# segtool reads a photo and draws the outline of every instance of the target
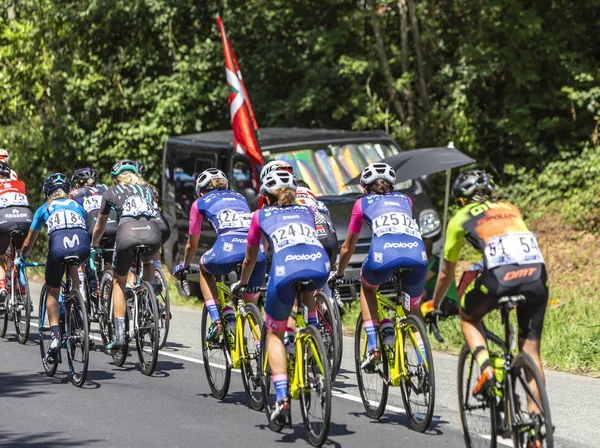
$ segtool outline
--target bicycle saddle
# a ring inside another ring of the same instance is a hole
[[[139,254],[144,254],[150,252],[151,252],[152,249],[149,246],[145,245],[139,245],[134,248],[135,252]]]
[[[72,255],[74,256],[68,256],[64,258],[63,263],[65,266],[69,267],[76,266],[80,264],[80,259],[78,256]]]
[[[292,287],[292,290],[299,292],[312,291],[316,289],[316,285],[313,279],[310,280],[300,281],[295,282]]]
[[[10,230],[9,236],[12,238],[16,238],[23,237],[25,234],[25,232],[21,230],[16,229],[11,231]]]
[[[514,296],[507,296],[501,297],[498,301],[498,307],[501,308],[507,309],[511,309],[525,302],[526,300],[525,296],[521,295],[518,295]]]

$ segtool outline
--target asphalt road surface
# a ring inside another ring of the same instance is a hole
[[[260,447],[291,443],[307,446],[297,401],[292,402],[294,427],[275,434],[267,427],[265,414],[248,408],[239,373],[233,373],[228,396],[222,402],[211,397],[200,358],[200,311],[174,307],[169,343],[161,353],[155,374],[149,378],[140,373],[134,346],[128,361],[122,368],[115,367],[108,356],[96,349],[91,354],[87,384],[79,390],[68,379],[66,360],[52,379],[43,373],[37,341],[37,329],[33,324],[29,344],[22,346],[16,342],[12,321],[5,339],[0,339],[0,446],[42,446],[49,447],[90,445],[103,446],[231,446]],[[398,389],[391,388],[387,411],[378,422],[366,417],[356,385],[351,338],[345,338],[345,353],[341,373],[335,383],[330,433],[326,446],[363,447],[374,446],[464,447],[459,425],[459,417],[456,402],[456,357],[435,353],[437,393],[434,422],[426,434],[420,434],[410,429]],[[546,372],[556,434],[556,446],[573,447],[594,447],[600,438],[597,405],[600,394],[600,380],[552,372]],[[39,296],[39,285],[33,285],[32,297]],[[506,441],[498,446],[511,446]]]

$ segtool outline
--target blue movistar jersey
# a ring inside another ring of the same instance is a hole
[[[85,209],[79,203],[71,199],[66,198],[54,199],[49,207],[47,202],[38,208],[33,218],[31,226],[31,230],[39,231],[44,224],[48,229],[48,235],[58,230],[79,228],[86,229]]]

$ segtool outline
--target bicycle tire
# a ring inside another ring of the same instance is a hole
[[[542,446],[546,448],[553,448],[553,429],[549,403],[544,382],[540,373],[531,357],[526,353],[520,352],[514,360],[511,375],[513,383],[513,392],[514,398],[509,396],[508,399],[514,401],[516,412],[523,413],[518,411],[522,402],[521,397],[518,396],[517,391],[518,385],[522,386],[526,394],[532,394],[531,390],[527,383],[527,370],[535,383],[540,395],[540,401],[543,408],[540,413],[543,429],[536,427],[536,432],[543,436]],[[515,427],[520,427],[519,417],[521,419],[524,417],[520,416],[511,422],[513,443],[515,448],[527,447],[529,441],[525,432],[515,431]],[[527,409],[527,397],[525,397],[525,410],[527,413],[527,418],[531,420],[531,414]],[[514,416],[509,413],[511,419],[518,416]]]
[[[433,416],[435,404],[435,373],[433,357],[430,344],[425,326],[421,320],[413,315],[409,315],[403,323],[401,329],[405,346],[403,348],[405,352],[404,362],[409,378],[402,376],[401,387],[403,403],[412,428],[417,431],[422,432],[426,431],[431,423]],[[418,331],[421,337],[425,356],[427,363],[427,369],[425,363],[420,360],[409,332],[410,326],[414,326]],[[411,395],[416,392],[416,396],[424,395],[429,397],[423,405],[424,412],[419,412],[414,407],[415,401],[411,399]],[[411,355],[415,354],[416,364],[412,367],[409,361],[410,358],[406,352],[406,344],[410,341],[413,350],[409,349]],[[407,381],[413,378],[415,373],[418,380],[416,386],[413,381]],[[421,419],[417,418],[420,414],[424,417]]]
[[[8,304],[9,298],[7,295],[4,300],[5,302],[4,311],[0,311],[0,338],[4,337],[6,333],[8,324]]]
[[[261,377],[261,388],[263,397],[264,409],[267,419],[269,428],[275,432],[280,432],[285,427],[286,422],[280,420],[278,421],[271,419],[272,411],[273,407],[276,403],[276,398],[275,391],[273,386],[271,373],[267,358],[267,329],[266,324],[264,324],[261,332],[260,353]]]
[[[160,294],[156,294],[158,306],[159,306],[160,319],[159,334],[159,349],[163,349],[166,344],[169,330],[171,316],[170,311],[170,300],[167,281],[162,269],[158,268],[154,268],[157,287],[159,282],[161,283]]]
[[[138,321],[135,330],[136,347],[141,371],[145,376],[151,376],[155,370],[158,361],[159,341],[159,326],[158,322],[159,316],[156,296],[152,287],[149,282],[145,281],[134,291],[138,296],[137,304],[138,308],[137,315]],[[148,358],[144,355],[150,355]]]
[[[344,337],[343,334],[343,329],[341,315],[339,306],[335,300],[332,300],[334,307],[334,311],[336,316],[336,320],[338,323],[337,327],[338,333],[338,339],[337,337],[338,345],[337,349],[338,353],[337,360],[335,368],[335,375],[332,375],[332,385],[335,379],[340,372],[343,355],[344,351],[343,350],[344,343],[343,342]]]
[[[47,286],[44,284],[40,293],[38,321],[39,343],[43,367],[47,376],[54,376],[58,367],[58,363],[48,364],[45,359],[47,350],[51,341],[51,338],[49,322],[45,307],[48,290]]]
[[[257,328],[259,333],[263,329],[264,322],[259,310],[256,305],[252,303],[245,304],[246,316],[242,318],[244,352],[246,356],[241,363],[242,380],[245,392],[251,409],[258,411],[262,410],[264,406],[262,391],[260,384],[260,372],[261,368],[260,359],[260,339],[258,348],[254,342]],[[245,333],[248,328],[249,332]]]
[[[100,284],[100,291],[99,302],[100,306],[98,319],[99,323],[101,337],[105,353],[111,357],[115,366],[119,367],[123,366],[128,354],[129,349],[126,335],[126,344],[118,351],[108,351],[106,348],[111,341],[114,335],[114,320],[110,318],[110,311],[112,308],[113,275],[111,271],[105,271]],[[129,319],[126,315],[125,322],[126,332],[128,329]]]
[[[225,329],[223,325],[223,333],[217,342],[207,342],[207,335],[212,323],[207,307],[204,305],[202,316],[202,353],[204,364],[205,373],[211,390],[211,395],[221,401],[226,395],[230,386],[232,365],[228,360],[230,359],[229,350],[229,343],[225,333]],[[219,378],[221,372],[225,372],[221,381]],[[216,359],[221,353],[224,359]],[[211,353],[209,353],[209,348],[212,348]]]
[[[389,366],[385,350],[380,350],[381,356],[380,371],[373,373],[365,373],[361,367],[363,360],[363,348],[366,343],[366,334],[363,330],[363,319],[361,313],[357,320],[355,335],[355,364],[358,386],[365,411],[368,416],[373,419],[378,420],[384,413],[388,398],[389,387],[384,378],[389,379]],[[376,400],[371,397],[365,385],[365,379],[367,379],[375,385],[382,383],[380,397]],[[378,333],[379,346],[381,347],[381,338]],[[363,335],[365,339],[361,342]],[[371,403],[377,403],[375,406]]]
[[[17,339],[20,344],[26,344],[29,336],[31,315],[31,303],[30,292],[26,272],[22,272],[26,279],[25,290],[25,296],[21,296],[21,284],[20,277],[16,275],[16,281],[17,285],[14,289],[16,302],[14,309],[14,322]]]
[[[85,302],[79,290],[72,290],[69,294],[66,304],[65,316],[66,318],[66,348],[72,383],[77,387],[81,387],[85,382],[87,376],[89,361],[89,335],[88,316]],[[81,352],[80,371],[77,371],[75,363],[75,355],[78,348]]]
[[[463,437],[467,448],[496,448],[497,444],[496,411],[496,403],[495,398],[491,397],[482,402],[473,397],[472,391],[479,375],[479,367],[476,360],[474,360],[468,347],[465,343],[460,353],[458,363],[458,379],[457,383],[458,395],[458,403]]]
[[[310,444],[317,447],[321,447],[329,435],[332,402],[331,389],[331,375],[329,369],[329,364],[322,361],[327,357],[326,348],[321,336],[320,332],[315,330],[313,326],[308,326],[302,331],[309,336],[315,347],[322,366],[322,372],[320,369],[316,358],[310,347],[310,342],[303,345],[305,367],[304,372],[304,383],[307,387],[300,393],[301,408],[301,412],[305,426],[308,432],[308,439]],[[322,408],[322,424],[317,425],[318,430],[314,430],[311,420],[310,413],[311,405],[316,404]],[[307,390],[312,391],[317,391],[318,396],[314,398],[306,393]]]
[[[338,327],[340,323],[336,318],[335,307],[332,300],[322,291],[318,291],[314,294],[316,305],[316,309],[319,322],[319,331],[326,349],[327,357],[330,369],[331,380],[332,384],[337,374],[335,369],[338,364],[338,356],[339,358],[338,347],[339,344],[338,340],[339,334]]]

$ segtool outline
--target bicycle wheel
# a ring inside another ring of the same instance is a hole
[[[4,337],[6,333],[7,329],[8,321],[8,303],[10,299],[8,295],[4,298],[3,297],[2,299],[0,295],[0,299],[4,301],[4,306],[2,311],[0,311],[0,337]]]
[[[155,294],[153,289],[149,282],[144,282],[136,289],[137,301],[137,313],[136,346],[141,370],[144,375],[152,375],[156,367],[158,357],[159,345],[159,339],[158,308]]]
[[[268,363],[267,346],[267,329],[265,324],[262,328],[260,347],[261,384],[264,408],[268,423],[270,429],[276,432],[280,432],[286,424],[286,422],[282,420],[274,420],[270,418],[277,400],[276,399],[275,389],[273,385],[270,367]]]
[[[113,277],[112,272],[107,271],[103,274],[100,286],[99,309],[99,313],[98,317],[102,342],[105,349],[105,353],[111,356],[115,365],[121,367],[126,360],[129,348],[127,343],[123,346],[121,350],[115,351],[109,351],[105,348],[112,340],[115,332],[114,321],[111,317],[112,303]],[[126,332],[128,329],[129,319],[127,316],[125,320]]]
[[[66,301],[66,342],[67,356],[70,369],[72,383],[77,387],[81,387],[84,383],[87,375],[89,359],[89,334],[88,317],[85,303],[79,291],[73,290]]]
[[[39,308],[39,314],[38,327],[40,352],[45,373],[49,376],[53,376],[56,372],[58,366],[57,362],[49,365],[46,361],[46,353],[50,345],[52,337],[51,338],[49,319],[46,310],[46,302],[48,290],[46,285],[44,284],[40,293]]]
[[[335,315],[335,319],[338,324],[336,328],[338,332],[337,343],[337,350],[336,365],[334,369],[335,374],[332,373],[332,384],[339,373],[343,356],[343,332],[341,316],[340,310],[339,306],[335,300],[333,300],[333,308]]]
[[[432,421],[435,401],[435,377],[433,357],[425,326],[419,318],[411,315],[407,317],[401,326],[406,374],[402,379],[401,387],[403,402],[412,428],[420,432],[425,432]],[[423,343],[419,345],[419,335]],[[420,355],[424,355],[425,359]]]
[[[320,334],[311,326],[307,326],[303,331],[305,335],[303,346],[303,354],[305,366],[304,371],[304,381],[305,387],[300,396],[302,418],[307,429],[309,442],[314,446],[322,446],[328,436],[330,424],[331,410],[331,378],[328,363],[324,362],[327,356],[327,350]]]
[[[514,447],[519,448],[528,446],[530,441],[539,441],[541,447],[553,448],[553,429],[548,398],[542,377],[535,364],[528,354],[521,352],[515,357],[511,374],[513,386],[513,399],[515,414],[511,423]],[[539,400],[535,395],[536,388],[539,394]]]
[[[472,356],[467,345],[464,345],[459,356],[458,369],[458,402],[463,436],[467,448],[481,448],[488,447],[495,448],[497,445],[496,437],[497,433],[496,428],[496,400],[493,396],[483,400],[476,399],[472,393],[474,387],[480,374],[480,368],[477,362]]]
[[[325,347],[332,383],[335,378],[336,374],[335,368],[338,364],[338,327],[340,323],[336,318],[335,307],[330,298],[323,291],[319,291],[315,293],[316,311],[317,311],[318,327]]]
[[[361,365],[366,354],[367,340],[363,325],[362,315],[359,315],[356,326],[355,335],[355,365],[358,385],[361,397],[366,413],[370,418],[379,419],[385,410],[388,397],[388,385],[386,381],[389,379],[389,367],[386,355],[385,350],[381,350],[381,361],[373,371],[367,372],[362,369]],[[379,342],[381,339],[378,334]],[[379,346],[381,347],[381,341]]]
[[[242,379],[244,390],[248,399],[251,408],[258,411],[262,410],[264,406],[260,381],[260,350],[261,330],[263,326],[263,320],[259,310],[253,303],[245,304],[246,316],[242,318],[244,351],[245,357],[241,362]]]
[[[15,330],[17,335],[17,339],[19,343],[24,344],[27,342],[30,330],[31,308],[31,303],[30,292],[28,282],[23,286],[18,275],[16,278],[17,285],[14,289],[15,296],[14,317]],[[27,282],[27,277],[25,272],[23,274]],[[25,294],[21,294],[24,290]]]
[[[225,330],[223,327],[223,333],[214,335],[212,340],[208,340],[208,334],[211,330],[212,322],[207,306],[204,306],[202,316],[202,352],[206,376],[213,396],[218,399],[223,399],[227,393],[230,384],[232,367],[230,361],[229,343],[227,338],[224,334]]]
[[[160,317],[159,324],[159,348],[161,349],[166,345],[168,335],[171,315],[170,312],[170,304],[169,293],[166,278],[161,269],[155,268],[155,273],[156,295]]]

